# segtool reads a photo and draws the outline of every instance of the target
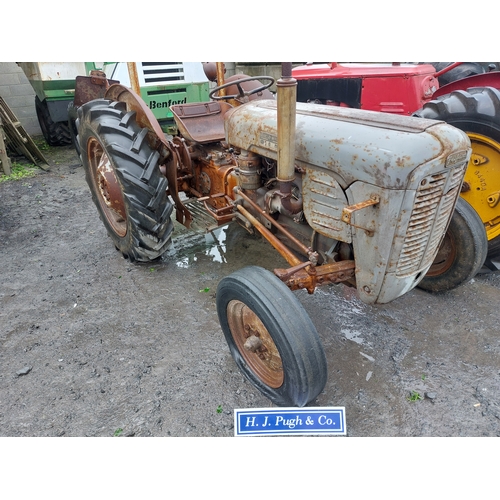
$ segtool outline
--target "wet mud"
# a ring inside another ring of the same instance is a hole
[[[233,436],[233,409],[267,407],[272,404],[247,382],[232,360],[217,319],[214,294],[219,280],[246,265],[259,265],[271,270],[285,263],[267,242],[234,225],[209,233],[189,231],[176,224],[173,245],[160,261],[149,264],[133,264],[122,258],[113,245],[96,213],[76,152],[69,148],[52,148],[45,154],[51,163],[50,172],[41,172],[34,178],[0,184],[0,259],[2,270],[0,293],[0,436]],[[313,405],[346,407],[347,436],[500,436],[500,331],[499,324],[500,273],[478,274],[473,280],[447,294],[435,295],[416,289],[389,305],[371,306],[361,302],[353,289],[340,285],[321,288],[314,295],[296,293],[315,324],[326,350],[329,373],[327,385]]]

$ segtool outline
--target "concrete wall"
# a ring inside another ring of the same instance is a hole
[[[35,105],[35,93],[27,78],[19,66],[14,62],[0,62],[0,95],[19,120],[28,134],[32,136],[42,135],[36,114]]]

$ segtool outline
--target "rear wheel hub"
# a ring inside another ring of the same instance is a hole
[[[96,191],[99,201],[107,220],[111,225],[116,233],[121,237],[125,236],[127,229],[127,217],[124,199],[121,187],[116,177],[112,163],[101,145],[96,139],[91,139],[88,144],[88,155],[94,182],[96,186]]]

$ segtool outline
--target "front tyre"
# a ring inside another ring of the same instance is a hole
[[[116,247],[124,256],[132,261],[148,262],[159,258],[169,246],[173,224],[171,218],[172,206],[167,195],[167,180],[161,173],[159,167],[159,153],[151,148],[147,141],[147,129],[140,128],[135,119],[135,112],[127,112],[124,103],[99,99],[85,104],[78,109],[77,128],[82,162],[95,205],[106,228]]]
[[[429,270],[417,287],[432,292],[442,292],[450,290],[471,279],[478,273],[485,261],[488,249],[488,243],[483,223],[475,210],[463,198],[458,198],[456,207],[444,238],[437,255]]]
[[[257,266],[249,266],[223,278],[219,284],[216,295],[219,320],[231,353],[237,365],[249,381],[264,395],[278,406],[304,406],[316,398],[324,388],[327,378],[327,366],[325,354],[318,334],[312,322],[301,304],[288,287],[270,272]]]

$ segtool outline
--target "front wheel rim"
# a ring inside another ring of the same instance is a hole
[[[124,199],[121,187],[116,177],[115,171],[109,158],[103,147],[95,138],[91,138],[88,143],[87,151],[95,192],[104,215],[116,234],[121,237],[125,236],[127,232],[127,218]]]
[[[231,300],[227,307],[227,318],[230,331],[239,352],[242,357],[248,366],[257,377],[265,384],[269,387],[276,389],[282,386],[284,381],[284,374],[282,361],[276,345],[268,331],[256,314],[245,304],[238,300]]]
[[[444,273],[450,269],[455,259],[457,249],[455,243],[454,239],[447,232],[444,237],[437,254],[435,259],[430,268],[426,274],[429,277],[438,276]]]

